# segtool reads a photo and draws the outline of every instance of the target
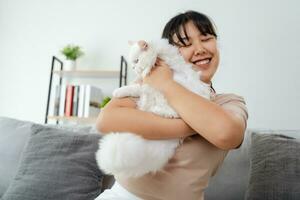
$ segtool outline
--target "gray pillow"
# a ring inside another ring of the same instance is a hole
[[[249,185],[246,194],[245,199],[250,200],[281,200],[285,199],[290,200],[300,200],[300,140],[290,137],[282,135],[258,134],[253,132],[252,137],[252,144],[250,150],[250,160],[251,160]]]
[[[7,189],[9,184],[16,174],[18,163],[20,159],[23,149],[29,138],[31,130],[32,123],[30,122],[17,120],[5,117],[0,117],[0,198],[4,194]]]
[[[3,200],[39,200],[43,199],[48,200],[63,200],[70,199],[75,200],[79,199],[84,200],[93,199],[99,195],[101,190],[103,175],[97,166],[95,159],[95,153],[98,147],[98,140],[102,137],[98,134],[88,134],[80,132],[75,132],[34,124],[32,127],[32,132],[29,140],[24,150],[18,171],[5,194],[3,196]]]

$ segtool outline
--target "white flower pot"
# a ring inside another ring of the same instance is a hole
[[[76,66],[76,61],[74,60],[66,60],[64,63],[64,70],[68,71],[75,70]]]

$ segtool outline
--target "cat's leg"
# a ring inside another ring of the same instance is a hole
[[[139,97],[141,92],[141,88],[140,84],[132,84],[134,85],[124,86],[122,87],[114,90],[113,93],[113,97],[119,98],[126,97]]]

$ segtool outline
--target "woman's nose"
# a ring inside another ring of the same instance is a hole
[[[195,57],[197,55],[204,55],[206,53],[205,49],[197,49],[194,53]]]
[[[202,55],[206,53],[206,49],[204,47],[200,42],[199,44],[195,44],[194,53],[194,55]]]

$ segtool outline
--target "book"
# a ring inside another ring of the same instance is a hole
[[[78,105],[79,93],[78,95],[79,90],[79,86],[74,86],[74,90],[73,101],[73,105],[72,116],[78,116]]]
[[[59,116],[63,117],[64,115],[65,117],[65,106],[66,90],[66,85],[61,85],[60,93],[60,97],[59,110]]]
[[[77,116],[79,117],[83,117],[84,115],[84,105],[85,89],[85,85],[79,85],[79,89],[78,96],[79,96],[78,103],[78,109]]]
[[[60,85],[56,85],[55,90],[54,101],[54,105],[53,116],[59,116],[59,112],[60,98],[60,93],[61,87]]]
[[[103,94],[101,89],[97,87],[89,85],[87,85],[85,86],[85,90],[84,109],[83,116],[86,117],[97,117],[100,112],[100,106],[94,106],[96,105],[100,105],[102,101],[103,97]]]
[[[67,85],[66,90],[66,95],[65,110],[65,116],[69,117],[72,116],[73,107],[73,103],[74,89],[74,85]]]

